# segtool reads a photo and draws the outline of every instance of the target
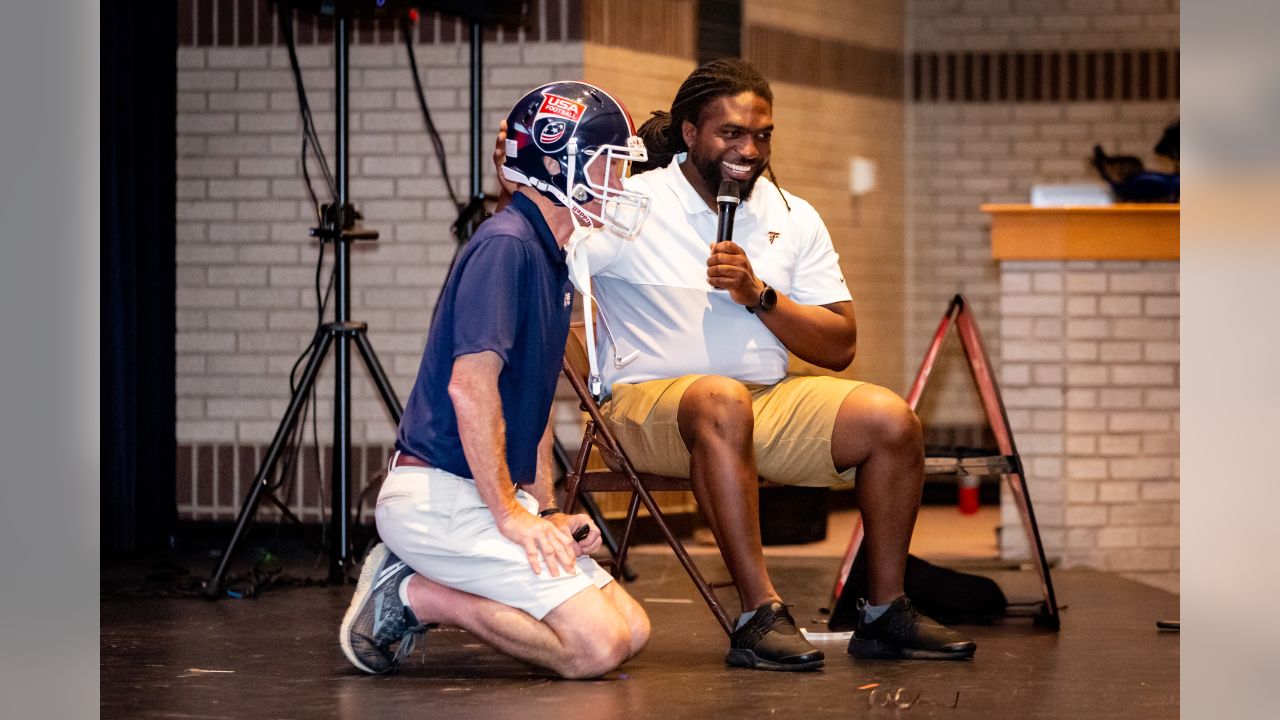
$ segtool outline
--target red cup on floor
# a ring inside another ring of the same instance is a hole
[[[959,478],[958,501],[958,508],[962,515],[970,515],[978,513],[980,504],[979,489],[979,478],[975,476],[964,475]]]

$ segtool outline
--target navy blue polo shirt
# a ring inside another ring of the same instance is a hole
[[[497,354],[505,361],[497,382],[506,430],[507,463],[514,484],[528,484],[535,480],[538,445],[547,425],[568,332],[573,295],[563,251],[557,244],[538,207],[518,192],[509,206],[483,223],[459,254],[437,306],[418,373],[399,426],[396,448],[462,477],[473,477],[459,437],[457,419],[448,389],[455,357],[489,350]]]

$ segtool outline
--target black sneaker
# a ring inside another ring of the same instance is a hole
[[[724,661],[730,666],[779,671],[799,671],[816,670],[824,665],[824,654],[809,643],[798,630],[785,605],[778,603],[768,603],[759,607],[749,621],[730,635],[731,648]]]
[[[917,611],[905,595],[895,600],[879,618],[869,623],[865,621],[865,600],[858,600],[859,622],[846,652],[858,658],[958,660],[973,657],[977,645]]]
[[[371,674],[383,674],[395,671],[401,660],[411,652],[417,634],[435,626],[419,622],[411,609],[400,601],[399,586],[403,580],[414,573],[413,569],[394,555],[384,544],[378,543],[365,559],[353,598],[341,624],[340,642],[346,656],[358,669]]]

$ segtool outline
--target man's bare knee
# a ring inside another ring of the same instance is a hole
[[[632,638],[625,625],[618,623],[607,627],[595,628],[593,632],[577,634],[574,641],[566,643],[566,658],[563,666],[557,669],[560,674],[567,679],[586,679],[598,677],[611,672],[632,656]]]
[[[687,446],[704,439],[722,439],[740,442],[751,437],[754,420],[751,395],[743,383],[730,378],[719,376],[706,376],[693,383],[682,396],[678,412],[678,426]]]
[[[630,651],[628,657],[634,657],[646,646],[651,634],[651,627],[649,619],[643,608],[617,583],[609,583],[601,590],[608,601],[616,610],[623,620],[629,632]]]
[[[879,416],[884,440],[887,444],[898,447],[918,445],[922,442],[922,428],[918,417],[903,400],[896,395],[892,395],[892,399],[886,399],[881,403]]]
[[[840,412],[842,431],[856,434],[878,445],[895,446],[920,442],[922,435],[921,425],[917,415],[901,397],[888,389],[873,385],[863,385],[850,394]]]
[[[570,598],[543,619],[558,636],[561,644],[561,656],[552,663],[552,668],[567,680],[598,677],[615,669],[633,655],[632,622],[614,606],[600,589],[590,588]]]
[[[889,453],[895,456],[921,456],[923,452],[923,435],[919,419],[906,402],[894,392],[879,386],[864,384],[848,394],[839,410],[832,446],[833,459],[839,469],[857,466],[878,454]]]
[[[640,613],[630,619],[631,649],[631,656],[638,654],[648,643],[651,633],[651,625],[647,615]]]
[[[646,614],[640,612],[624,617],[627,629],[627,654],[624,660],[636,656],[648,643],[651,632],[650,622]]]

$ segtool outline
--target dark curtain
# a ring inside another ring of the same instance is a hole
[[[161,549],[169,542],[176,521],[175,472],[175,259],[177,30],[176,3],[120,2],[104,5],[101,22],[101,82],[102,394],[101,546],[103,554]]]

